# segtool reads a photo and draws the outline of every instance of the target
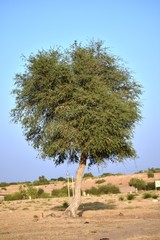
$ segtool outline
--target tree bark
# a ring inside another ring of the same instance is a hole
[[[71,204],[69,206],[65,211],[65,214],[72,217],[76,217],[77,215],[77,211],[81,202],[81,187],[83,174],[86,166],[86,162],[87,158],[86,154],[84,154],[82,153],[80,161],[79,166],[76,173],[75,190],[75,194],[73,199],[72,200]]]

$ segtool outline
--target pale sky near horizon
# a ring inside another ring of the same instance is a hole
[[[65,177],[67,171],[74,176],[77,166],[65,164],[55,168],[53,162],[48,160],[44,161],[41,159],[37,158],[38,153],[26,142],[20,125],[16,125],[10,122],[10,117],[9,112],[14,106],[14,98],[10,94],[13,88],[13,80],[15,73],[23,72],[23,63],[21,57],[23,53],[26,57],[31,54],[43,49],[47,50],[51,47],[59,45],[65,48],[71,45],[75,40],[84,43],[91,39],[99,39],[104,41],[106,47],[109,47],[112,53],[121,57],[129,68],[132,70],[135,78],[143,87],[143,94],[141,98],[143,106],[142,111],[143,121],[136,127],[133,142],[139,156],[135,161],[130,160],[122,164],[108,164],[106,169],[94,167],[87,171],[92,171],[93,175],[99,175],[105,172],[110,172],[115,173],[119,172],[126,173],[131,173],[153,167],[160,167],[160,59],[160,0],[50,0],[0,0],[0,64],[1,68],[0,75],[0,86],[1,90],[0,99],[0,108],[1,112],[0,125],[1,132],[0,137],[0,182],[8,182],[34,180],[43,175],[49,179],[61,176]]]

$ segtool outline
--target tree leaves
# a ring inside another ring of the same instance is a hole
[[[118,58],[110,54],[108,50],[104,48],[101,41],[95,42],[91,41],[88,45],[83,46],[77,42],[68,49],[62,52],[59,48],[46,51],[43,50],[25,60],[24,69],[24,73],[16,74],[15,79],[16,88],[11,92],[15,95],[16,101],[16,105],[11,113],[13,121],[22,123],[26,140],[31,142],[34,148],[39,150],[42,156],[50,158],[54,160],[56,164],[62,164],[67,158],[72,162],[77,162],[79,158],[80,153],[86,153],[91,165],[106,159],[113,161],[120,161],[125,158],[137,156],[132,146],[131,141],[134,128],[136,123],[141,120],[139,97],[141,93],[141,86],[135,82],[128,70],[120,63]]]

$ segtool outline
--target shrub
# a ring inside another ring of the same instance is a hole
[[[127,200],[131,200],[135,199],[135,195],[130,193],[127,195]]]
[[[63,188],[59,189],[53,189],[51,194],[52,194],[53,197],[67,197],[68,195],[68,189],[65,185]]]
[[[67,180],[63,177],[60,177],[56,180],[61,181],[65,181]]]
[[[119,201],[124,201],[125,197],[124,199],[124,196],[120,196],[119,199]]]
[[[142,179],[135,178],[131,178],[129,182],[129,186],[132,186],[138,189],[139,190],[145,190],[146,188],[146,182]]]
[[[29,199],[30,196],[32,199],[41,198],[48,198],[51,196],[47,193],[45,193],[43,189],[38,189],[38,191],[35,187],[34,189],[31,185],[28,189],[26,189],[21,186],[20,185],[19,192],[16,192],[12,194],[6,195],[5,194],[4,199],[5,201],[20,200],[25,199]]]
[[[101,184],[105,182],[105,180],[104,179],[100,179],[95,182],[97,184]]]
[[[86,190],[86,192],[87,194],[98,195],[113,193],[114,194],[120,193],[120,191],[118,187],[114,185],[110,184],[106,184],[108,185],[97,187],[99,188],[93,187],[91,188]]]
[[[95,195],[100,195],[100,192],[98,188],[94,187],[93,187],[89,189],[88,188],[85,192],[88,194]]]
[[[155,182],[148,182],[146,186],[146,190],[155,190]]]
[[[10,184],[5,182],[1,182],[0,185],[0,187],[6,187],[10,185]]]
[[[44,189],[40,188],[37,190],[37,196],[40,197],[43,193],[44,195]]]
[[[94,177],[91,172],[89,173],[85,173],[83,177],[86,178],[90,178]]]
[[[148,178],[154,178],[154,172],[150,171],[149,170],[147,174]]]
[[[27,190],[27,198],[29,198],[29,196],[33,199],[34,199],[38,198],[37,189],[32,187],[31,185]]]
[[[152,196],[152,194],[147,192],[146,191],[143,195],[144,200],[145,199],[153,197]]]
[[[157,199],[159,196],[160,195],[154,194],[152,196],[153,199]]]
[[[25,199],[25,195],[24,197],[20,192],[14,192],[16,193],[6,195],[4,196],[4,200],[7,201],[20,200]]]
[[[50,183],[49,180],[47,180],[44,176],[40,176],[38,180],[34,181],[33,184],[35,186],[44,185],[48,185]]]

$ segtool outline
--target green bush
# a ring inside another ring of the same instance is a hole
[[[88,194],[95,195],[100,195],[112,193],[115,194],[120,193],[120,191],[118,187],[114,185],[110,184],[108,184],[103,186],[97,187],[99,188],[93,187],[91,188],[86,190],[87,195]]]
[[[154,178],[154,172],[150,171],[149,170],[147,174],[148,178]]]
[[[5,201],[20,200],[25,199],[29,199],[30,196],[32,199],[41,198],[49,198],[51,194],[45,193],[43,189],[38,189],[38,190],[35,188],[31,186],[27,188],[28,189],[21,187],[23,186],[20,186],[19,191],[9,195],[5,195],[4,198]]]
[[[148,182],[146,186],[146,190],[155,190],[155,182]]]
[[[67,197],[68,195],[68,189],[65,185],[63,188],[59,189],[53,189],[51,195],[52,193],[52,197]]]
[[[105,180],[104,179],[100,179],[95,182],[97,184],[101,184],[105,182]]]
[[[146,191],[143,195],[144,200],[145,199],[152,198],[152,194],[147,192]]]
[[[157,199],[159,196],[160,195],[154,194],[152,196],[153,199]]]
[[[66,179],[64,177],[60,177],[56,179],[59,181],[66,181]]]
[[[93,178],[94,177],[91,172],[89,173],[85,173],[83,177],[86,178]]]
[[[19,192],[15,192],[14,194],[8,194],[4,196],[4,200],[6,201],[19,200],[23,199],[23,198]]]
[[[135,199],[135,194],[133,194],[129,193],[128,195],[127,193],[127,200],[131,200]]]
[[[44,176],[40,176],[38,180],[34,181],[33,184],[35,186],[44,185],[48,185],[50,183],[49,180],[47,180]]]
[[[129,182],[129,186],[132,186],[138,189],[139,190],[145,190],[146,189],[146,185],[147,185],[145,181],[142,179],[135,178],[131,178]]]
[[[6,187],[10,185],[10,184],[5,182],[1,182],[0,185],[0,187]]]

